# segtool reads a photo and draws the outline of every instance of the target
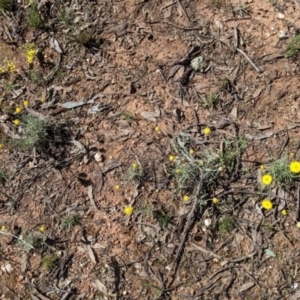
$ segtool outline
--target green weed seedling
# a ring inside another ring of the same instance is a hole
[[[288,46],[288,51],[287,51],[285,56],[288,57],[294,57],[299,54],[300,48],[300,35],[295,35],[297,36],[293,37]]]
[[[242,17],[245,15],[248,15],[249,13],[249,12],[245,4],[240,2],[240,3],[237,4],[234,9],[234,12],[238,14]]]
[[[133,163],[128,170],[127,175],[127,181],[132,182],[136,184],[140,184],[143,182],[144,178],[144,173],[143,169],[141,165],[136,163]]]
[[[16,145],[25,150],[28,150],[42,145],[47,139],[47,127],[48,125],[47,120],[36,117],[31,116],[27,116],[22,119],[22,124],[23,122],[22,128],[24,132],[24,134],[23,138],[15,141]]]
[[[69,215],[68,217],[63,220],[63,228],[69,230],[74,226],[79,225],[80,223],[81,217],[78,215]]]
[[[210,0],[210,3],[212,7],[219,8],[222,6],[222,0]]]
[[[167,214],[167,213],[162,210],[155,210],[153,213],[154,218],[157,220],[162,228],[166,228],[171,222],[171,216]]]
[[[235,227],[235,219],[231,216],[227,215],[223,215],[218,222],[218,227],[220,231],[225,232],[231,232]]]
[[[219,93],[210,93],[210,94],[205,96],[204,101],[204,108],[209,109],[214,109],[216,106],[220,101],[220,97]]]
[[[266,165],[266,170],[273,178],[273,180],[277,182],[279,186],[283,187],[284,186],[291,184],[296,177],[297,179],[297,176],[291,172],[289,167],[288,156],[286,155],[282,157],[282,158],[275,160],[269,164]]]
[[[0,0],[0,11],[1,11],[5,12],[10,10],[12,6],[12,1],[10,0]]]
[[[3,182],[7,181],[8,177],[6,172],[1,167],[0,169],[0,182],[5,183]]]
[[[28,19],[30,26],[35,28],[37,29],[41,28],[42,24],[42,20],[40,15],[38,9],[37,5],[35,3],[31,3],[28,9]]]
[[[58,259],[57,255],[53,254],[54,255],[49,255],[42,258],[41,263],[42,261],[42,266],[48,271],[52,270],[57,264],[58,260]]]

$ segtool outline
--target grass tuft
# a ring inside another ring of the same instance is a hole
[[[31,116],[27,116],[23,118],[23,125],[22,127],[24,132],[24,136],[22,139],[18,140],[15,141],[16,144],[23,149],[26,150],[32,149],[33,147],[37,147],[42,145],[47,139],[48,134],[47,133],[47,127],[48,125],[46,120]]]

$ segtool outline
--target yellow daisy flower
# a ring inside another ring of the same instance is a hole
[[[271,210],[273,208],[273,204],[271,200],[267,199],[263,199],[265,200],[262,200],[261,204],[262,208],[264,208],[266,210]]]
[[[20,114],[22,112],[22,108],[20,107],[16,107],[15,112],[16,114]]]
[[[133,169],[138,169],[139,167],[140,166],[136,163],[133,163],[132,166]]]
[[[175,160],[175,156],[173,155],[169,155],[169,157],[168,157],[170,162],[173,162]]]
[[[183,201],[187,202],[188,200],[189,202],[190,197],[188,195],[184,195],[183,197]]]
[[[208,127],[207,127],[203,129],[202,132],[205,136],[207,136],[211,134],[211,129]]]
[[[46,228],[43,224],[39,229],[41,233],[44,233],[46,230]]]
[[[126,206],[123,211],[124,214],[130,216],[133,212],[133,207],[131,206]]]
[[[294,161],[290,163],[290,170],[291,172],[296,174],[300,173],[300,162],[298,161]]]
[[[17,126],[21,125],[20,124],[20,120],[18,119],[16,119],[12,122]]]
[[[262,176],[262,183],[267,186],[271,184],[273,180],[273,178],[270,174],[266,174]]]
[[[212,199],[213,204],[214,203],[215,204],[219,203],[219,199],[215,197]]]

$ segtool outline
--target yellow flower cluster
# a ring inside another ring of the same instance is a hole
[[[16,72],[16,66],[14,62],[12,61],[7,61],[7,67],[5,66],[1,66],[0,69],[0,74],[3,74],[7,72],[8,70],[11,74],[12,73]]]
[[[16,66],[14,62],[13,61],[9,61],[7,62],[7,66],[8,68],[10,73],[16,72]]]
[[[26,56],[27,60],[29,64],[32,64],[37,53],[37,51],[33,49],[31,49],[27,51]]]

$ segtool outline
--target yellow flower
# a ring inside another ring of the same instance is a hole
[[[129,216],[130,215],[133,213],[133,207],[131,206],[126,206],[123,211],[124,214]]]
[[[133,169],[138,169],[139,167],[140,166],[136,163],[133,163],[132,166]]]
[[[267,186],[271,184],[273,180],[273,178],[270,174],[266,174],[262,176],[262,183]]]
[[[263,199],[265,200],[262,200],[261,204],[262,208],[266,209],[264,210],[269,210],[273,208],[273,202],[272,204],[271,200],[267,199]]]
[[[115,185],[115,190],[117,190],[117,191],[121,189],[120,185],[116,184],[118,185]]]
[[[20,124],[20,120],[18,119],[16,119],[12,122],[17,126],[21,125]]]
[[[176,169],[175,172],[175,173],[179,175],[181,172],[181,170],[180,169]]]
[[[39,228],[40,232],[44,233],[46,231],[46,227],[43,225]]]
[[[33,49],[29,50],[28,50],[26,54],[26,57],[29,64],[32,64],[36,55],[37,51]]]
[[[218,169],[219,172],[222,172],[224,168],[223,166],[220,166]]]
[[[203,129],[202,132],[203,134],[207,136],[211,134],[211,129],[208,127],[207,127]]]
[[[16,71],[16,66],[14,62],[12,61],[8,61],[7,64],[9,71],[10,72],[12,73]]]
[[[188,195],[184,195],[183,197],[183,201],[187,202],[188,200],[189,202],[190,197]]]
[[[0,151],[3,147],[3,144],[1,142],[0,145]]]
[[[41,98],[40,102],[41,101],[43,103],[47,102],[46,101],[46,99],[45,98]]]
[[[154,132],[159,132],[160,131],[160,127],[159,126],[155,126],[154,130],[156,131]]]
[[[28,107],[29,105],[29,101],[27,100],[26,99],[23,103],[24,107]]]
[[[6,226],[4,225],[2,225],[1,228],[2,231],[5,231],[6,230]]]
[[[195,153],[194,149],[190,148],[189,153],[191,154],[189,155],[194,155]]]
[[[6,70],[5,66],[1,66],[3,67],[0,67],[0,74],[4,74],[6,71]]]
[[[199,160],[199,165],[202,166],[204,165],[204,161],[203,160]]]
[[[262,170],[266,169],[265,168],[265,165],[261,165],[260,168]]]
[[[300,222],[297,222],[296,226],[299,228],[300,228]]]
[[[16,114],[20,114],[22,110],[22,108],[20,107],[16,107],[15,112]]]
[[[287,209],[283,209],[281,212],[282,215],[286,216],[288,213]]]
[[[169,155],[169,157],[168,157],[170,162],[173,162],[175,160],[175,156],[173,155]]]
[[[212,199],[213,204],[214,203],[215,204],[219,203],[219,199],[215,197]]]
[[[298,161],[294,161],[290,163],[290,170],[291,172],[296,174],[300,173],[300,162]]]

